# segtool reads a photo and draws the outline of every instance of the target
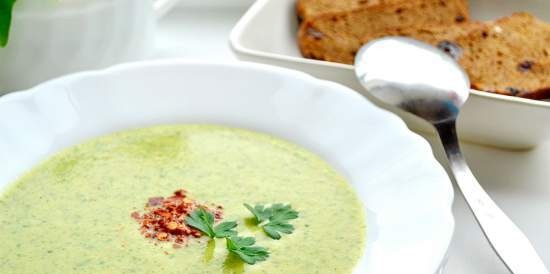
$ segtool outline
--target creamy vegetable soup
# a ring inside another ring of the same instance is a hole
[[[198,274],[222,273],[311,274],[351,274],[365,247],[365,224],[363,208],[354,191],[337,172],[317,156],[300,147],[267,135],[238,129],[206,125],[179,125],[148,128],[118,133],[96,139],[68,149],[41,163],[5,190],[0,198],[0,274],[127,273]]]

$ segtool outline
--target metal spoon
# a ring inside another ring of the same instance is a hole
[[[440,137],[456,182],[482,230],[494,250],[512,274],[548,274],[546,267],[525,235],[521,231],[492,200],[479,184],[469,168],[460,149],[455,126],[460,109],[468,98],[470,87],[468,76],[450,56],[434,47],[412,39],[401,37],[389,37],[374,41],[362,47],[355,58],[355,71],[360,82],[367,91],[379,100],[407,111],[431,123],[436,129]],[[455,54],[460,54],[460,48],[450,45]]]

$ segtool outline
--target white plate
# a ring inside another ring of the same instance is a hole
[[[450,182],[445,172],[434,158],[427,142],[407,129],[404,123],[396,116],[376,107],[359,95],[347,88],[335,83],[319,80],[300,72],[274,67],[252,64],[209,64],[167,60],[117,66],[104,71],[80,73],[43,84],[29,91],[10,94],[0,99],[0,189],[41,160],[61,149],[81,142],[92,137],[126,129],[171,123],[213,123],[250,129],[275,135],[303,146],[319,154],[341,172],[356,189],[364,203],[368,224],[368,236],[366,252],[354,273],[399,273],[418,274],[435,273],[444,257],[452,236],[454,224],[451,209],[453,194]]]
[[[234,51],[240,59],[276,65],[301,70],[320,78],[339,82],[365,94],[355,77],[353,66],[303,58],[299,51],[296,40],[298,24],[295,12],[295,0],[258,0],[243,17],[233,30],[230,36],[230,43]],[[489,145],[517,149],[530,148],[550,138],[550,127],[546,125],[550,119],[550,102],[545,102],[512,97],[472,90],[470,99],[465,105],[460,118],[459,127],[460,136],[466,140]],[[515,11],[529,11],[536,15],[540,18],[550,22],[550,0],[470,0],[470,7],[473,18],[486,20],[508,15]],[[400,112],[400,116],[414,129],[427,132],[433,132],[429,126],[413,116]]]

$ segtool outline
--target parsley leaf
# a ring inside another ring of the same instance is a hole
[[[238,237],[236,231],[234,230],[237,226],[237,222],[223,222],[214,227],[214,223],[215,219],[213,214],[204,208],[200,207],[193,211],[185,220],[186,224],[199,230],[210,238],[226,238],[226,246],[229,252],[236,255],[246,263],[252,265],[258,262],[266,260],[269,256],[269,252],[266,248],[254,245],[256,241],[253,237]],[[275,231],[275,234],[282,230],[275,228],[269,228]],[[270,213],[266,218],[272,217],[273,214]],[[260,211],[264,211],[263,206]],[[271,212],[272,208],[268,210]]]
[[[7,44],[9,38],[9,34],[12,16],[12,12],[14,4],[17,0],[0,0],[0,47],[5,47]]]
[[[270,222],[263,226],[263,229],[269,237],[278,240],[281,238],[281,233],[290,234],[294,231],[294,226],[288,223],[279,221],[274,221],[276,222]]]
[[[234,229],[238,226],[236,222],[225,222],[221,223],[214,227],[214,215],[210,212],[202,208],[198,208],[189,215],[185,220],[186,224],[195,228],[199,230],[209,237],[212,238],[224,238],[237,235],[237,233]]]
[[[265,208],[265,210],[263,205],[257,205],[254,207],[246,203],[243,205],[251,212],[252,212],[255,217],[258,224],[263,222],[269,219],[269,218],[272,214],[271,208]]]
[[[199,230],[209,237],[214,239],[215,235],[214,230],[212,226],[214,222],[214,218],[213,214],[207,211],[203,208],[198,208],[191,213],[185,220],[186,224],[195,228]]]
[[[255,243],[255,239],[252,237],[239,237],[235,236],[233,237],[226,238],[226,245],[228,250],[241,258],[245,263],[252,265],[257,262],[264,261],[269,257],[269,253],[267,249],[263,247],[257,246],[253,246]]]
[[[279,204],[274,204],[272,207],[272,216],[270,217],[270,221],[286,221],[298,218],[298,212],[292,209],[290,205],[285,205],[278,203]]]
[[[278,240],[282,237],[281,233],[287,234],[291,234],[294,230],[294,226],[288,223],[291,220],[298,218],[298,212],[292,209],[290,205],[286,205],[279,203],[273,205],[270,207],[266,207],[263,205],[257,205],[253,207],[247,204],[244,204],[255,217],[257,222],[259,226],[263,228],[264,232],[270,237],[274,239]]]
[[[215,227],[214,228],[215,237],[218,238],[225,238],[237,235],[237,231],[233,230],[237,227],[237,223],[233,221],[229,222],[225,222],[221,223]]]

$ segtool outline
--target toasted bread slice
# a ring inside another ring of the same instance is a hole
[[[365,36],[377,37],[385,33],[388,29],[411,28],[420,28],[430,25],[446,25],[461,24],[469,20],[467,4],[465,0],[402,0],[389,3],[373,4],[347,11],[327,13],[311,18],[306,18],[300,27],[298,35],[299,46],[303,55],[308,58],[351,64],[358,49],[363,44]]]
[[[459,60],[469,75],[473,88],[502,94],[537,99],[549,98],[550,92],[550,25],[526,13],[516,13],[488,24],[483,28],[479,28],[455,39],[454,43],[462,49],[462,55]]]

